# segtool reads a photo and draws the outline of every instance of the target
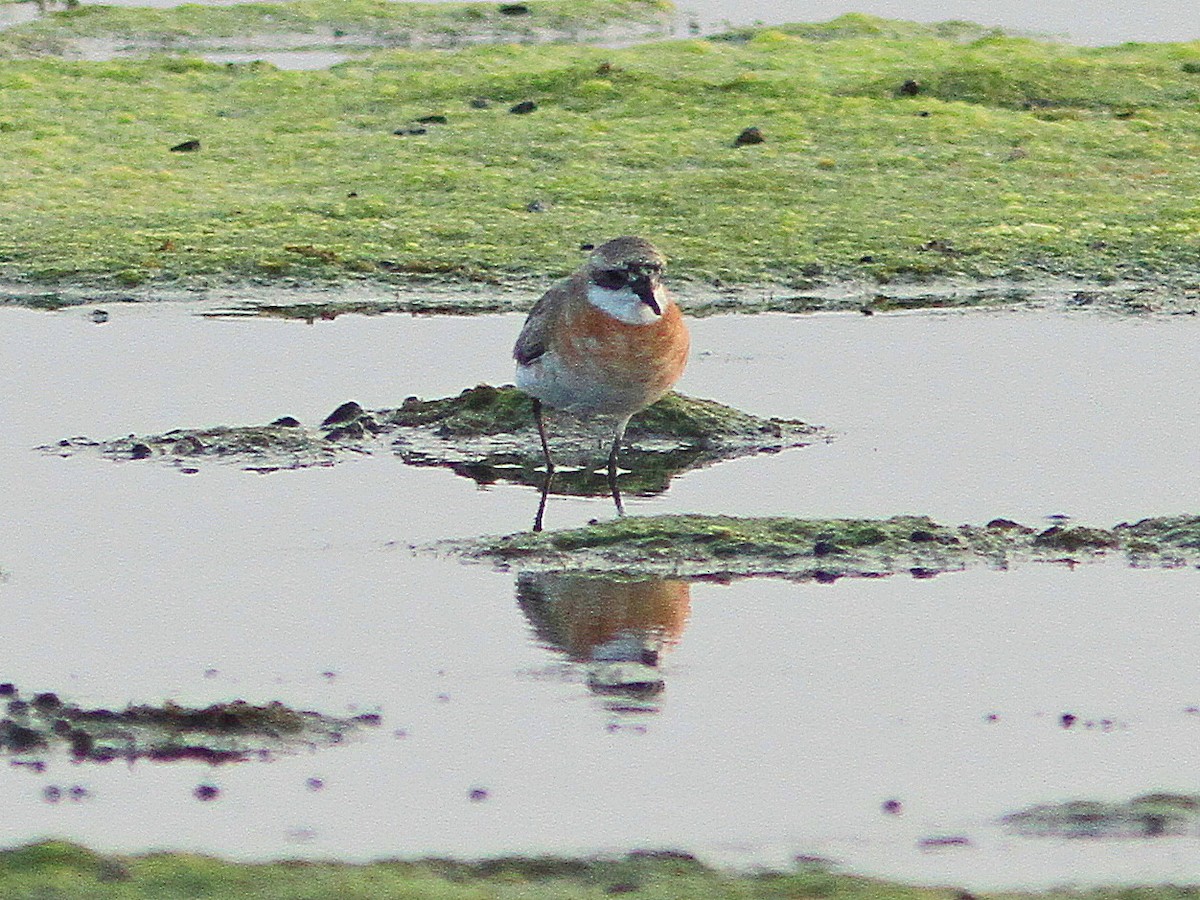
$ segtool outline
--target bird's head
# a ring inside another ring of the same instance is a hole
[[[595,249],[589,258],[586,268],[590,298],[606,300],[603,306],[624,302],[634,305],[643,305],[653,314],[650,318],[655,319],[662,315],[664,298],[662,293],[661,276],[667,259],[650,242],[638,237],[627,236],[614,239]]]

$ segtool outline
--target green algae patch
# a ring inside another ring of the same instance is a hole
[[[1153,793],[1138,797],[1126,802],[1109,802],[1078,800],[1052,804],[1043,804],[1005,816],[1001,823],[1015,833],[1030,837],[1131,839],[1200,834],[1200,794]]]
[[[297,711],[278,702],[258,705],[239,700],[196,709],[169,702],[161,705],[132,704],[121,710],[84,708],[63,700],[53,692],[36,693],[25,700],[12,684],[1,685],[5,705],[0,724],[0,753],[20,765],[42,766],[51,753],[65,753],[75,762],[109,762],[113,760],[198,761],[213,764],[270,758],[274,755],[339,744],[364,726],[378,725],[379,717],[373,713],[342,719],[313,711]]]
[[[829,862],[805,857],[783,870],[726,871],[709,867],[685,852],[666,850],[635,851],[624,856],[594,857],[511,856],[472,861],[445,859],[391,860],[367,864],[290,860],[271,863],[237,863],[195,854],[161,852],[135,855],[108,855],[66,841],[45,841],[0,851],[0,893],[7,897],[106,898],[169,900],[188,898],[279,900],[373,900],[396,897],[450,900],[593,900],[622,895],[651,898],[711,898],[715,900],[780,900],[784,898],[819,897],[834,900],[961,900],[966,897],[1012,900],[1179,900],[1196,895],[1193,887],[1131,887],[1053,890],[1042,892],[969,892],[953,887],[920,887],[841,873]]]
[[[281,900],[375,900],[404,897],[449,900],[595,900],[618,895],[654,898],[704,897],[719,900],[775,900],[786,897],[821,897],[852,900],[950,900],[963,894],[951,888],[920,888],[838,873],[825,864],[801,862],[783,871],[732,872],[710,868],[684,851],[646,850],[610,857],[511,856],[472,861],[445,859],[394,860],[365,864],[295,860],[270,863],[236,863],[182,852],[108,856],[64,841],[47,841],[0,851],[0,894],[6,897],[107,898],[170,900],[178,898]]]
[[[290,0],[286,3],[247,3],[228,6],[193,4],[164,8],[145,8],[86,4],[7,29],[0,39],[0,56],[49,55],[84,57],[229,49],[325,49],[342,51],[365,48],[422,46],[451,47],[482,42],[588,41],[660,35],[668,29],[675,8],[666,0],[531,0],[521,3],[396,3],[385,0]]]
[[[1200,44],[1082,48],[996,35],[972,39],[931,26],[896,26],[860,17],[845,19],[824,35],[761,29],[736,40],[676,40],[621,48],[497,45],[449,51],[388,50],[323,71],[283,72],[267,64],[220,65],[189,57],[129,59],[98,63],[12,58],[0,76],[6,104],[0,115],[0,277],[27,284],[127,287],[265,283],[410,284],[413,279],[489,283],[563,275],[579,265],[583,247],[622,233],[644,233],[666,252],[679,283],[764,286],[795,309],[838,303],[815,288],[852,282],[867,286],[945,279],[1027,282],[1057,278],[1081,291],[1126,284],[1164,285],[1200,307],[1200,214],[1189,198],[1200,195]],[[748,125],[762,130],[762,144],[734,145]],[[871,306],[871,296],[859,289],[853,303]]]
[[[1041,531],[1001,518],[982,526],[945,526],[921,516],[898,516],[887,519],[742,518],[725,516],[667,515],[620,518],[575,529],[446,542],[442,546],[469,557],[524,571],[570,571],[698,578],[777,576],[803,580],[832,581],[842,577],[879,577],[901,573],[922,578],[979,565],[1002,569],[1027,560],[1073,564],[1119,554],[1133,565],[1175,567],[1200,565],[1200,547],[1190,547],[1176,532],[1154,539],[1144,537],[1164,520],[1148,520],[1111,529],[1056,525]],[[1192,535],[1200,525],[1200,517],[1190,518]]]
[[[410,397],[398,408],[367,411],[352,400],[335,409],[318,427],[306,427],[293,417],[283,417],[268,425],[195,429],[101,441],[75,436],[37,449],[60,457],[92,452],[116,460],[158,460],[193,475],[204,462],[221,461],[260,473],[334,464],[348,457],[389,450],[411,465],[447,467],[484,485],[501,481],[540,486],[545,478],[543,456],[528,396],[510,386],[479,385],[452,397],[429,400]],[[802,446],[830,438],[823,428],[795,421],[757,417],[713,401],[672,394],[633,418],[626,432],[627,449],[622,454],[621,488],[629,493],[648,494],[665,490],[673,476],[726,459]],[[557,471],[552,491],[563,494],[600,495],[609,491],[605,474],[598,469],[606,459],[613,426],[605,420],[585,421],[551,411],[546,417]]]

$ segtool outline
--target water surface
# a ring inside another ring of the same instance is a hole
[[[1197,780],[1194,657],[1197,571],[1128,570],[1120,562],[810,584],[770,580],[635,585],[522,584],[519,575],[408,549],[441,538],[528,528],[538,493],[510,485],[484,489],[445,470],[409,468],[385,453],[326,468],[260,475],[213,463],[191,476],[153,462],[43,455],[30,448],[73,434],[107,437],[201,425],[261,423],[289,413],[312,425],[348,398],[374,408],[510,379],[507,351],[520,318],[344,317],[321,323],[198,318],[196,305],[111,305],[103,326],[80,309],[49,313],[0,308],[0,497],[0,607],[10,632],[1,679],[89,704],[278,700],[331,713],[380,709],[385,724],[354,744],[263,764],[90,766],[55,761],[45,773],[0,769],[0,844],[59,834],[105,850],[195,849],[236,858],[579,852],[670,845],[728,864],[784,863],[798,852],[832,856],[858,872],[972,887],[1046,886],[1072,880],[1200,880],[1200,842],[1192,838],[1126,843],[1036,841],[1003,835],[994,820],[1024,805],[1076,797],[1119,799],[1154,790],[1192,790]],[[629,511],[859,516],[923,513],[949,523],[1006,516],[1040,526],[1051,513],[1094,524],[1194,510],[1200,486],[1195,319],[1005,312],[729,317],[694,321],[694,360],[681,388],[756,412],[821,422],[839,433],[831,443],[690,472],[655,499],[628,498]],[[551,497],[548,524],[557,528],[612,514],[605,499]],[[90,800],[46,804],[42,789],[85,785]],[[919,840],[960,835],[970,844],[926,853]],[[191,793],[202,780],[222,788],[220,800],[200,804]],[[894,798],[904,814],[881,811]]]

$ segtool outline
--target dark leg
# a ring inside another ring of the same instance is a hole
[[[532,400],[532,409],[544,456],[547,475],[553,474],[554,468],[548,445],[548,441],[543,418],[541,400],[534,398]]]
[[[619,516],[625,516],[624,508],[617,480],[617,468],[620,445],[629,421],[628,417],[618,422],[614,438],[610,451],[607,470],[609,487]]]
[[[533,532],[541,532],[543,528],[543,519],[554,471],[554,466],[549,449],[542,411],[542,405],[540,400],[533,398],[532,403],[533,413],[543,452],[546,470],[542,485],[539,503],[533,525]]]
[[[532,529],[535,533],[543,531],[543,519],[551,483],[553,478],[553,474],[548,472],[544,478],[540,494],[540,498]]]

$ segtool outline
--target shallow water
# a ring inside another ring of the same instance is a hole
[[[75,434],[101,438],[190,426],[261,423],[289,413],[312,425],[347,398],[374,409],[510,378],[506,352],[520,318],[344,317],[321,323],[198,318],[196,305],[108,305],[110,321],[96,326],[83,309],[48,313],[0,308],[0,535],[0,608],[12,634],[0,679],[86,704],[278,700],[331,713],[380,709],[385,724],[352,745],[261,764],[94,766],[55,762],[45,773],[0,769],[0,844],[56,833],[102,849],[189,848],[242,858],[306,855],[367,859],[383,856],[682,847],[719,862],[783,864],[798,852],[833,856],[855,871],[976,887],[1092,881],[1200,880],[1200,839],[1066,843],[1006,836],[994,820],[1027,804],[1079,797],[1115,800],[1154,790],[1191,790],[1197,781],[1194,659],[1196,571],[1131,570],[1118,563],[815,584],[763,580],[587,591],[561,582],[518,591],[517,575],[409,549],[441,538],[526,529],[538,501],[534,489],[478,486],[445,470],[410,468],[383,454],[327,468],[259,475],[212,463],[193,476],[150,462],[42,455],[31,447]],[[626,498],[631,513],[690,511],[811,516],[925,513],[947,524],[1006,516],[1036,525],[1054,513],[1092,524],[1196,510],[1197,320],[1003,312],[726,317],[694,321],[694,360],[681,388],[756,412],[821,422],[839,433],[834,442],[691,472],[655,499]],[[551,497],[547,525],[557,528],[612,514],[604,499]],[[661,691],[613,692],[614,665],[631,645],[657,654],[624,658],[616,683],[661,681]],[[44,803],[43,787],[84,785],[91,799]],[[970,845],[922,852],[919,839],[964,836]],[[203,780],[223,789],[219,800],[200,804],[190,793]],[[902,801],[902,816],[880,811],[887,799]],[[1064,711],[1082,724],[1062,729]]]

